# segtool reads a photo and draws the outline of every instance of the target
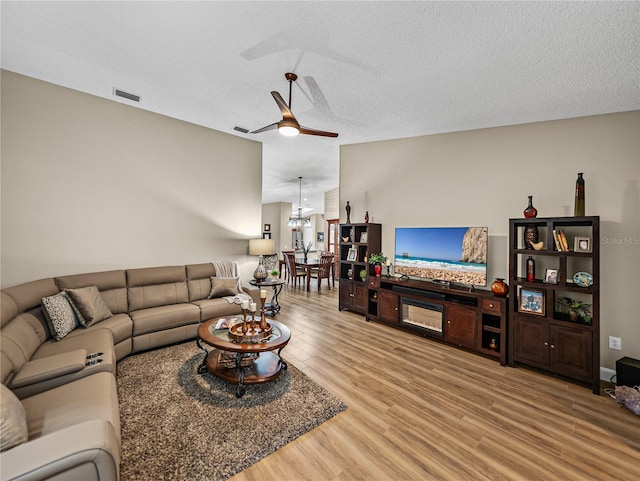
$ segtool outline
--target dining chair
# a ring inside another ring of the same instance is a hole
[[[294,287],[297,287],[298,279],[306,277],[306,272],[304,269],[300,269],[296,267],[295,255],[295,251],[283,251],[283,255],[285,256],[287,271],[287,283],[293,282]]]
[[[334,261],[334,254],[329,252],[330,253],[322,253],[320,259],[319,267],[311,269],[310,277],[317,279],[318,291],[320,291],[321,285],[321,280],[326,278],[327,282],[328,288],[331,289],[331,271],[332,265]]]

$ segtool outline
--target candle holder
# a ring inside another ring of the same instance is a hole
[[[254,310],[252,311],[251,312],[250,330],[251,332],[255,331],[255,310]]]
[[[247,314],[247,310],[244,306],[243,309],[243,322],[242,331],[243,335],[246,335],[248,331]]]
[[[386,267],[387,271],[386,276],[389,277],[390,277],[390,272],[391,264],[387,264]]]
[[[260,328],[262,332],[266,332],[268,329],[268,325],[266,319],[265,312],[265,308],[266,298],[261,298],[261,315]]]

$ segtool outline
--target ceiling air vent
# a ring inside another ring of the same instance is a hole
[[[114,95],[117,96],[136,102],[140,102],[141,97],[137,95],[130,93],[124,91],[116,88],[114,88]]]
[[[235,125],[234,130],[237,131],[241,132],[245,134],[249,132],[249,130]]]

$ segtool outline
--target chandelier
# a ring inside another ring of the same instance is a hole
[[[295,227],[299,228],[303,226],[306,227],[311,227],[311,221],[309,217],[303,217],[302,212],[302,203],[301,186],[302,178],[300,175],[299,180],[300,187],[299,188],[299,202],[298,213],[290,216],[288,222],[288,226]]]

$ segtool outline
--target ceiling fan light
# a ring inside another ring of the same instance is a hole
[[[281,135],[292,137],[299,134],[299,128],[296,122],[288,120],[283,120],[278,123],[278,129]]]

